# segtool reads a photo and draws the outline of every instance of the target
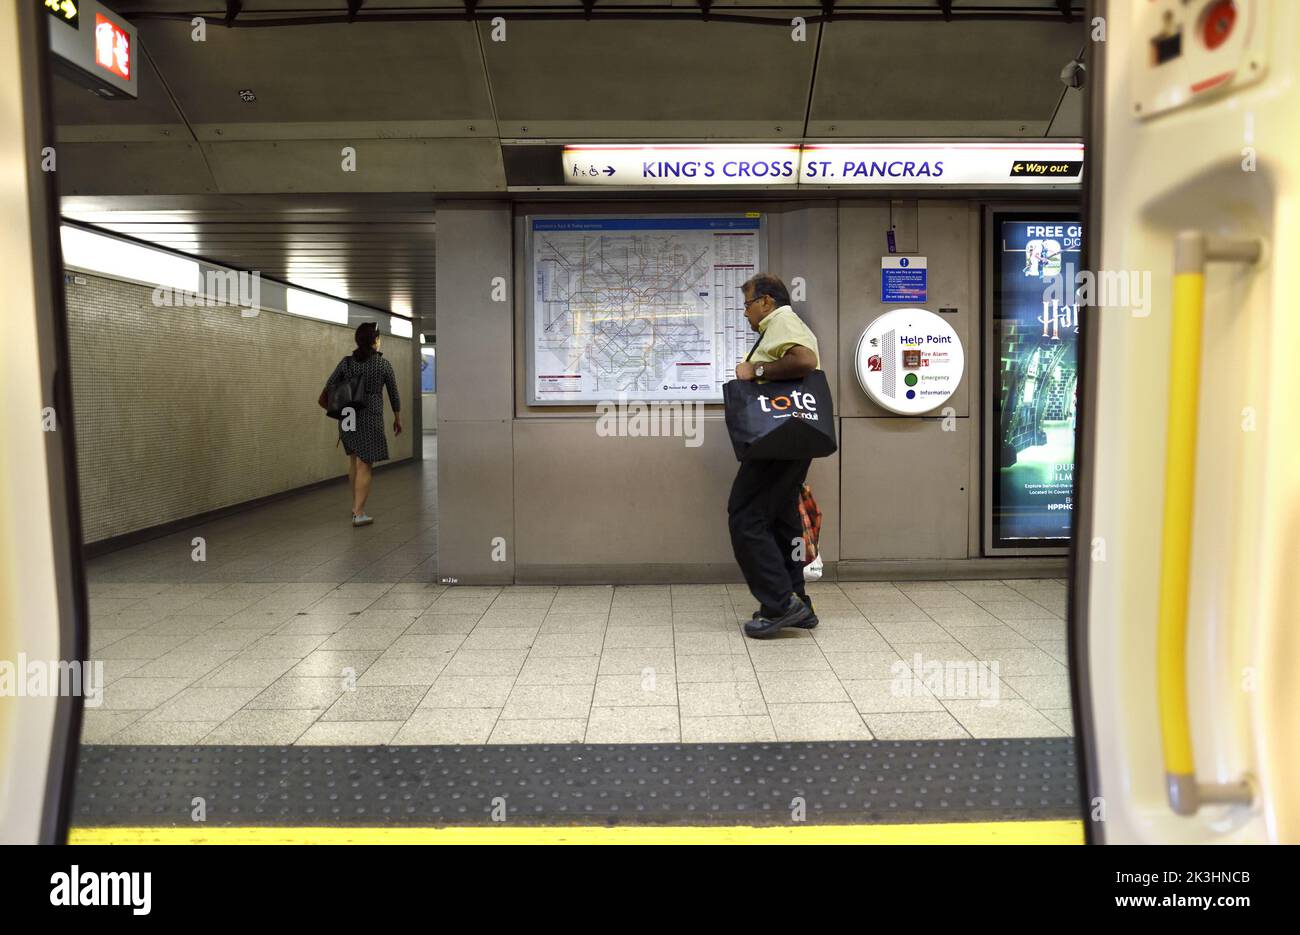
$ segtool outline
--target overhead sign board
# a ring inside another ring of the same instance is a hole
[[[868,186],[956,186],[1013,187],[1043,185],[1076,185],[1081,181],[1084,147],[1078,142],[1047,143],[1013,141],[952,143],[940,142],[776,144],[603,144],[565,146],[562,154],[565,185],[624,187],[744,186],[781,187]]]
[[[933,410],[947,402],[959,386],[964,372],[964,354],[960,339],[949,323],[935,314],[920,308],[902,308],[888,311],[870,323],[860,337],[855,354],[855,369],[860,385],[869,398],[888,411],[902,415],[919,415]]]
[[[800,185],[973,185],[992,186],[1079,183],[1083,164],[1083,143],[1025,143],[1008,141],[973,143],[918,143],[804,144],[801,154]]]
[[[566,146],[562,154],[566,184],[608,186],[702,185],[712,187],[723,185],[793,185],[799,168],[799,147],[793,144],[773,145],[724,144],[720,145],[622,145]]]
[[[138,95],[138,70],[139,48],[136,30],[130,23],[95,0],[41,0],[54,21],[49,27],[50,45],[55,67],[60,73],[103,97],[135,99]]]

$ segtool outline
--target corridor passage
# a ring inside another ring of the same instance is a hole
[[[426,582],[435,580],[437,435],[424,435],[424,459],[377,470],[366,510],[377,520],[372,526],[354,530],[350,524],[350,502],[345,481],[298,494],[93,559],[87,563],[94,629],[118,628],[134,617],[116,619],[117,613],[135,605],[146,625],[155,622],[130,596],[142,593],[136,584],[185,585],[171,593],[177,596],[163,601],[157,592],[144,595],[156,599],[147,606],[178,612],[185,605],[184,595],[210,596],[218,592],[212,585],[330,584],[392,582]],[[204,561],[195,561],[196,537],[203,538]],[[264,597],[275,589],[259,586],[250,591]],[[230,591],[221,600],[233,600],[236,591]]]

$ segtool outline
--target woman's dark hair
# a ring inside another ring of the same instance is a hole
[[[358,326],[355,332],[355,340],[357,347],[352,353],[354,360],[361,362],[368,360],[373,354],[377,353],[373,346],[379,333],[377,324],[373,322],[365,322]]]
[[[766,296],[771,297],[778,308],[792,303],[787,289],[783,282],[775,275],[768,273],[759,273],[747,281],[742,288],[752,289],[751,297],[756,300],[761,297]]]

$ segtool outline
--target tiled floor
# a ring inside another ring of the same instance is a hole
[[[83,740],[92,743],[403,744],[899,739],[1055,736],[1070,732],[1061,581],[830,583],[811,589],[823,624],[815,631],[788,631],[769,641],[746,640],[739,629],[752,601],[740,585],[609,587],[444,587],[416,582],[381,583],[95,584],[94,658],[105,660],[107,686],[102,707],[88,711]]]
[[[436,449],[430,435],[424,462],[377,473],[369,510],[377,523],[359,531],[349,527],[346,489],[333,485],[96,559],[89,564],[92,658],[104,662],[103,704],[87,710],[83,742],[125,744],[409,744],[896,739],[1059,736],[1072,731],[1065,663],[1065,585],[1059,580],[918,582],[821,584],[811,588],[822,625],[814,631],[787,631],[768,641],[746,640],[739,628],[754,606],[743,585],[600,587],[443,587],[436,585]],[[195,537],[202,537],[206,561],[194,561]]]
[[[366,511],[376,518],[375,525],[354,531],[350,525],[351,499],[345,482],[296,495],[91,560],[87,571],[92,588],[107,584],[166,583],[312,583],[430,581],[436,578],[436,435],[424,435],[424,460],[377,470]],[[100,615],[123,606],[119,599],[105,598],[100,587]],[[195,561],[196,537],[203,539],[204,561]],[[347,461],[340,455],[341,470]]]

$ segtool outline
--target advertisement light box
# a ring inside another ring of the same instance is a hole
[[[985,248],[991,304],[988,324],[990,388],[987,411],[985,516],[986,550],[995,555],[1001,550],[1065,549],[1071,535],[1078,387],[1078,342],[1082,305],[1076,294],[1075,273],[1082,268],[1083,225],[1075,212],[993,212]]]

